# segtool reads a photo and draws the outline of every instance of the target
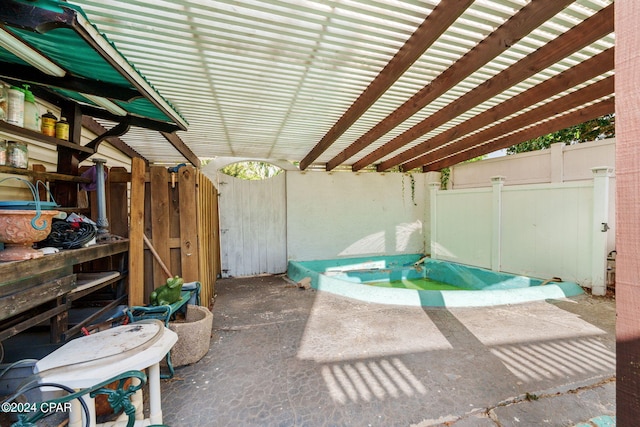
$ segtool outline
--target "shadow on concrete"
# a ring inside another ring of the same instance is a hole
[[[548,425],[573,425],[608,411],[615,413],[615,387],[602,389],[615,374],[615,335],[609,331],[610,302],[591,302],[580,308],[582,301],[541,302],[497,307],[448,309],[371,304],[312,290],[300,290],[280,277],[265,277],[219,280],[214,310],[214,331],[209,353],[198,363],[177,369],[176,379],[163,383],[163,410],[166,424],[177,426],[369,426],[450,425],[460,426],[533,425],[515,422],[516,418]],[[563,400],[559,409],[549,405]]]

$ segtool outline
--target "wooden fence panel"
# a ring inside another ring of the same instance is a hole
[[[179,197],[181,214],[179,215],[180,229],[180,248],[182,277],[187,282],[199,280],[198,233],[197,222],[193,221],[194,214],[198,213],[196,200],[197,192],[197,171],[191,167],[181,167],[178,173],[178,185],[180,189]]]
[[[105,188],[107,195],[107,215],[111,234],[129,239],[128,278],[129,305],[146,305],[149,301],[150,293],[157,287],[165,283],[167,276],[144,242],[143,236],[148,237],[164,263],[173,275],[181,276],[186,282],[200,281],[202,285],[201,301],[203,305],[210,307],[214,297],[216,279],[220,274],[218,193],[210,179],[192,166],[180,167],[173,178],[167,168],[158,166],[149,168],[142,159],[133,158],[130,173],[123,168],[116,167],[108,169]],[[97,204],[95,190],[84,194],[84,213],[93,218],[97,217]],[[110,260],[102,260],[105,264],[97,268],[109,270],[119,268]]]
[[[198,250],[200,258],[200,263],[199,272],[202,285],[202,304],[206,306],[210,306],[213,300],[215,293],[215,282],[220,273],[220,252],[218,202],[218,193],[215,187],[208,177],[199,172],[197,178],[198,186],[197,201],[198,207],[197,211],[198,229]]]
[[[169,175],[166,167],[150,167],[150,214],[151,242],[155,249],[164,263],[174,275],[179,275],[172,268],[170,264],[170,247],[169,243],[170,233],[170,210],[168,185]],[[167,276],[159,264],[154,263],[153,274],[153,287],[154,289],[162,285],[166,282]]]

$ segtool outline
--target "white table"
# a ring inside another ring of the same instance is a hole
[[[36,363],[33,372],[40,375],[40,382],[63,384],[76,390],[92,386],[129,370],[143,370],[148,368],[149,403],[150,417],[143,421],[141,389],[131,400],[137,406],[136,417],[136,425],[162,424],[162,418],[159,363],[178,340],[177,334],[167,328],[159,321],[144,321],[117,327],[72,340]],[[82,427],[83,412],[79,403],[75,402],[71,408],[69,427]],[[86,394],[82,399],[87,402],[90,414],[89,426],[96,426],[95,401]]]

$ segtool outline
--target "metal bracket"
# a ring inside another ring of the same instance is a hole
[[[123,135],[129,130],[131,125],[128,117],[124,117],[122,121],[112,128],[108,130],[84,146],[92,149],[95,153],[99,144],[106,139],[113,137],[118,137]],[[89,153],[82,153],[80,156],[80,161],[85,160],[93,154]]]

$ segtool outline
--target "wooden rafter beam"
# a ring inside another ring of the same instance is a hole
[[[161,132],[164,138],[174,146],[180,153],[187,160],[191,163],[197,168],[199,168],[201,164],[200,160],[193,152],[175,132],[173,133]]]
[[[331,170],[362,150],[413,115],[500,54],[566,7],[572,1],[564,0],[560,1],[550,0],[534,0],[523,8],[486,38],[475,46],[471,50],[380,122],[326,164],[326,169]]]
[[[397,80],[449,27],[473,2],[473,0],[442,0],[433,10],[388,63],[343,115],[338,120],[325,135],[301,161],[299,167],[303,171],[330,146],[388,90]]]
[[[580,109],[528,129],[523,130],[511,135],[505,136],[499,139],[486,144],[475,147],[465,152],[438,161],[423,167],[423,172],[437,171],[464,161],[468,159],[473,158],[493,152],[531,139],[537,136],[555,132],[576,125],[610,114],[614,113],[615,109],[615,98],[612,97],[591,106]]]
[[[461,137],[512,115],[524,109],[543,101],[564,91],[568,88],[576,86],[612,70],[614,66],[614,48],[610,48],[547,80],[496,106],[421,143],[392,158],[382,162],[377,166],[377,170],[381,172],[412,158],[423,155],[440,147],[444,150],[450,151],[449,147],[444,145]],[[401,168],[410,167],[414,162],[402,166]]]
[[[463,113],[488,100],[507,89],[547,68],[573,53],[589,45],[607,35],[613,31],[614,5],[611,4],[529,55],[517,62],[434,114],[428,117],[356,162],[351,169],[355,171],[359,170],[405,145]]]
[[[612,76],[577,91],[481,132],[470,136],[451,145],[457,146],[447,150],[439,150],[426,156],[408,163],[407,168],[426,165],[425,170],[431,171],[440,169],[460,162],[523,142],[533,138],[560,130],[614,112],[613,97],[607,99],[603,108],[603,101],[579,108],[580,113],[570,112],[560,116],[540,123],[547,118],[556,116],[607,96],[614,93],[614,77]],[[456,154],[447,157],[450,152]]]

